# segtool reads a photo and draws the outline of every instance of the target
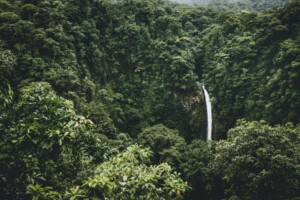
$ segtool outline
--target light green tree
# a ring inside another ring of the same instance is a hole
[[[3,198],[12,199],[24,197],[26,191],[34,196],[37,191],[51,191],[51,188],[56,188],[58,194],[74,184],[80,184],[90,171],[93,166],[92,162],[97,162],[101,161],[106,150],[102,149],[105,145],[94,131],[94,124],[89,120],[82,116],[76,114],[72,102],[61,97],[57,96],[49,84],[45,82],[34,82],[21,89],[20,98],[16,105],[12,109],[6,118],[0,118],[0,124],[3,124],[1,133],[0,150],[1,154],[0,159],[0,193],[3,194]]]
[[[128,199],[135,200],[139,199],[150,200],[176,199],[182,197],[183,193],[188,189],[187,183],[182,180],[177,172],[172,172],[172,168],[168,164],[164,163],[159,165],[148,166],[144,163],[148,160],[152,153],[149,149],[144,149],[137,145],[128,146],[125,151],[120,153],[116,156],[111,158],[97,167],[95,171],[95,175],[87,180],[81,192],[81,193],[85,193],[92,197],[95,196],[99,198],[110,199],[118,199],[122,200]]]

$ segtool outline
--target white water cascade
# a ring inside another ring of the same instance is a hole
[[[212,108],[210,98],[208,93],[203,84],[202,87],[202,88],[204,92],[206,105],[207,115],[207,141],[212,140]]]

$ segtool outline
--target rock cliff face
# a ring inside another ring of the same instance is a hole
[[[183,94],[174,93],[174,99],[180,103],[184,109],[185,117],[181,120],[185,120],[189,122],[189,127],[187,127],[190,131],[190,135],[189,135],[185,138],[189,141],[193,138],[200,138],[204,140],[206,140],[206,126],[207,122],[206,115],[206,110],[205,99],[203,90],[199,88],[199,90],[197,90],[188,94],[182,95]]]

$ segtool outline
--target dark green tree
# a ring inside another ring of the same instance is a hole
[[[166,162],[172,166],[178,167],[181,162],[182,158],[182,154],[184,151],[186,143],[183,137],[179,136],[178,131],[170,129],[163,125],[159,124],[145,129],[142,133],[139,134],[137,139],[138,143],[146,147],[149,147],[153,152],[153,160],[152,158],[153,163],[157,164],[161,163]]]
[[[299,195],[300,165],[300,131],[290,124],[272,127],[260,122],[247,122],[242,120],[238,122],[237,126],[228,132],[228,139],[217,143],[214,165],[214,169],[219,173],[226,186],[225,195],[228,198],[243,199],[282,199],[296,197]]]

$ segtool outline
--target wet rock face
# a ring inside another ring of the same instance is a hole
[[[206,118],[206,109],[205,102],[204,93],[202,89],[199,89],[184,95],[178,93],[174,93],[172,98],[176,99],[176,101],[180,103],[184,111],[184,116],[182,120],[186,120],[190,126],[185,128],[188,129],[189,134],[186,138],[188,141],[196,138],[200,138],[204,140],[206,139],[206,127],[207,123]]]

